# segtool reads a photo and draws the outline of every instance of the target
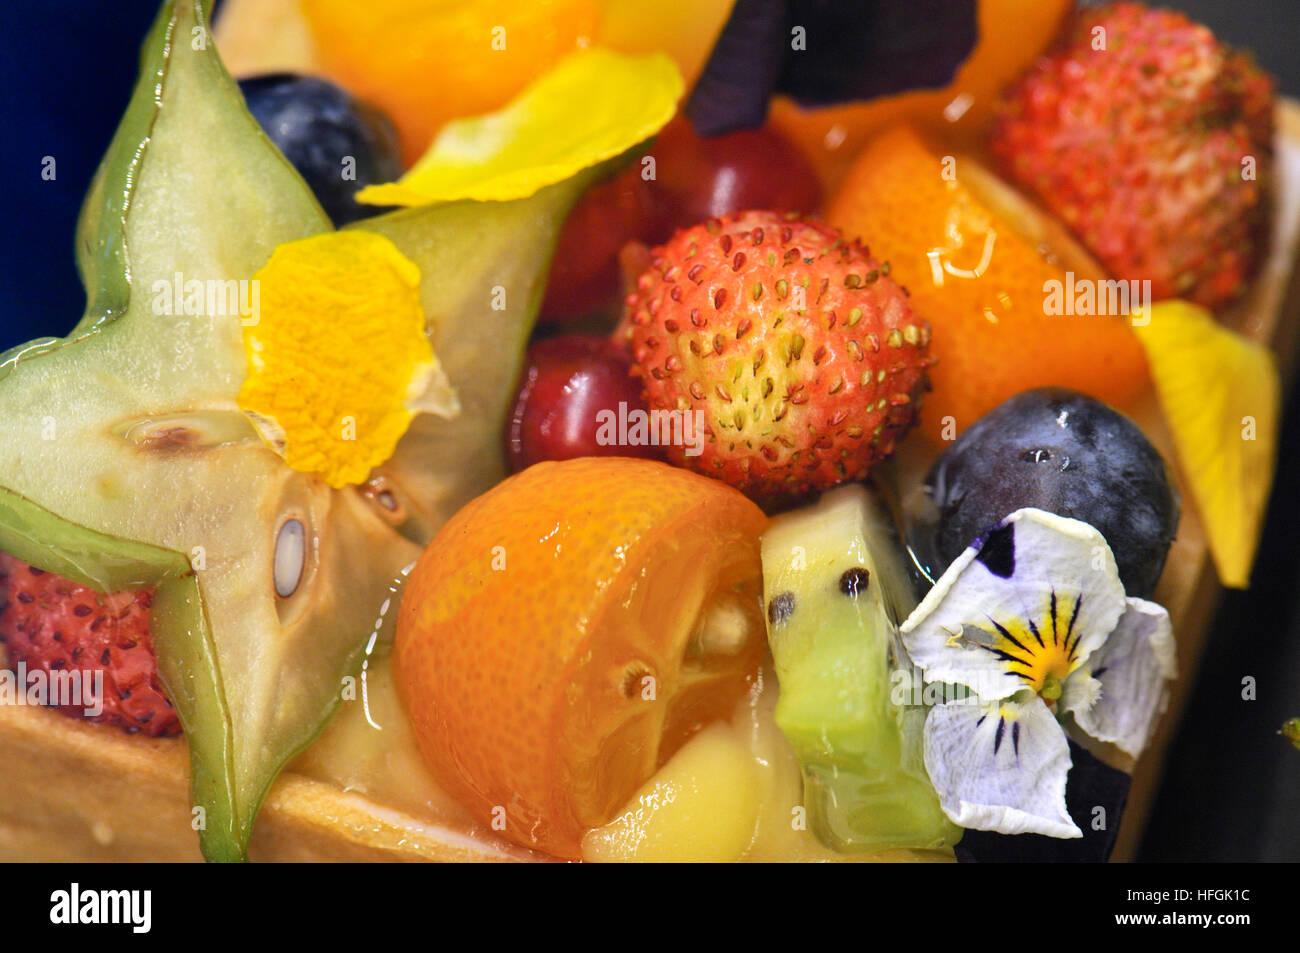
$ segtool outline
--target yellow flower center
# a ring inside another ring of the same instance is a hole
[[[1078,666],[1077,650],[1081,634],[1076,625],[1083,596],[1067,601],[1059,599],[1054,591],[1039,614],[1023,620],[991,620],[995,631],[995,639],[992,650],[1004,663],[1008,673],[1021,679],[1026,686],[1050,702],[1060,698],[1061,684]]]

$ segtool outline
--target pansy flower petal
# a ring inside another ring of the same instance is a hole
[[[1041,692],[1051,678],[1061,683],[1104,642],[1125,609],[1125,594],[1111,550],[1100,533],[1088,524],[1028,507],[1014,513],[956,559],[901,627],[903,643],[927,680],[965,684],[987,702],[1009,697],[1021,689]]]
[[[1062,693],[1057,704],[1057,710],[1063,712],[1076,712],[1090,709],[1102,695],[1102,683],[1092,676],[1087,668],[1079,668],[1062,684]],[[1092,659],[1094,663],[1097,657],[1095,652]]]
[[[1058,838],[1081,838],[1082,833],[1069,816],[1065,801],[1066,780],[1071,764],[1067,737],[1042,700],[1036,697],[1024,705],[1009,701],[986,705],[952,702],[931,709],[925,725],[925,765],[945,813],[953,822],[965,828],[1010,834],[1035,833]]]
[[[1136,758],[1145,746],[1156,720],[1166,707],[1168,699],[1167,682],[1176,675],[1175,646],[1168,612],[1156,603],[1129,597],[1127,610],[1106,642],[1089,660],[1087,671],[1081,669],[1069,681],[1090,677],[1100,683],[1100,696],[1091,704],[1073,704],[1068,684],[1062,699],[1062,709],[1072,712],[1079,727],[1093,737],[1116,745]]]

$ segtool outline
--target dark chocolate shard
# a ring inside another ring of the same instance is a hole
[[[789,21],[786,0],[738,0],[685,107],[686,115],[699,135],[710,136],[761,126],[766,118],[769,100],[775,89],[790,41]]]
[[[838,0],[738,0],[685,107],[686,114],[700,135],[711,136],[759,126],[766,120],[769,99],[773,93],[786,93],[807,107],[874,98],[919,88],[938,88],[948,84],[974,47],[978,36],[976,0],[871,0],[849,3]]]
[[[806,50],[792,49],[793,37],[787,37],[787,52],[777,90],[790,95],[807,107],[890,95],[911,89],[938,88],[947,85],[975,46],[978,34],[976,0],[875,0],[865,3],[845,3],[840,0],[790,0],[788,7],[792,31],[802,26],[806,32]]]

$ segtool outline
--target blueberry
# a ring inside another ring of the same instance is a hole
[[[1032,506],[1091,524],[1108,540],[1128,595],[1148,598],[1155,588],[1177,528],[1180,504],[1162,457],[1128,418],[1090,397],[1064,389],[1044,388],[1013,396],[976,422],[937,460],[926,479],[927,490],[940,512],[933,536],[933,550],[940,570],[1010,512]]]
[[[240,80],[239,84],[250,112],[288,160],[302,176],[337,227],[384,210],[357,203],[353,196],[362,186],[396,180],[402,172],[397,136],[391,123],[381,113],[326,80],[280,72]]]

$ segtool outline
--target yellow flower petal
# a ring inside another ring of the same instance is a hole
[[[1180,459],[1205,526],[1213,558],[1223,585],[1240,589],[1247,586],[1273,477],[1281,389],[1272,353],[1217,323],[1208,311],[1182,301],[1166,301],[1152,305],[1149,322],[1134,327],[1147,352],[1153,380]]]
[[[416,410],[454,417],[460,406],[430,346],[419,296],[420,270],[385,237],[365,231],[330,232],[278,246],[258,274],[260,305],[254,320],[242,329],[249,371],[238,396],[239,406],[253,419],[264,439],[296,470],[319,474],[332,488],[365,481],[371,469],[389,458]]]
[[[502,201],[525,197],[625,151],[653,135],[671,118],[684,87],[676,64],[662,53],[633,57],[594,47],[571,55],[523,91],[510,105],[497,112],[447,123],[428,152],[399,182],[368,187],[358,192],[357,200],[373,204],[413,206],[455,200]]]

